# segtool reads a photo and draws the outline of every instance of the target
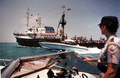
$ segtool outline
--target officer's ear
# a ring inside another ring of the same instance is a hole
[[[103,25],[103,31],[107,30],[106,29],[106,25]]]

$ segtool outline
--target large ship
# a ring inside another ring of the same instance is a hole
[[[54,28],[50,26],[46,26],[42,28],[41,25],[41,18],[39,18],[39,13],[38,15],[38,19],[37,17],[36,21],[38,25],[37,27],[35,26],[29,26],[29,17],[30,13],[29,12],[29,7],[27,13],[26,13],[27,15],[27,25],[26,23],[27,27],[27,30],[25,32],[27,33],[23,34],[15,32],[13,33],[16,39],[16,43],[17,41],[19,45],[24,46],[39,47],[40,47],[39,42],[55,42],[59,43],[63,41],[64,41],[65,37],[66,38],[64,34],[64,26],[66,25],[65,16],[65,9],[64,11],[65,6],[62,6],[63,10],[63,13],[57,28],[57,31],[55,32]]]

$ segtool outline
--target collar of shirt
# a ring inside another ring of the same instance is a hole
[[[114,34],[110,36],[107,40],[105,44],[108,44],[113,37],[116,37],[116,35]]]

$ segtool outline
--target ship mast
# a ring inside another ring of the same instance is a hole
[[[41,27],[41,18],[39,18],[39,12],[38,15],[38,23],[40,29]]]
[[[29,7],[27,13],[26,11],[27,17],[27,25],[26,23],[27,27],[27,31],[28,31],[29,23]]]
[[[62,38],[62,42],[64,39],[64,25],[66,25],[65,16],[65,9],[64,11],[65,6],[63,4],[62,9],[63,7],[63,12],[60,24],[63,26],[61,26],[62,28],[62,32],[61,34]]]

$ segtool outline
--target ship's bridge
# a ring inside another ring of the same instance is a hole
[[[49,26],[45,26],[44,28],[38,28],[38,32],[40,33],[44,33],[42,34],[47,33],[55,33],[54,28]]]
[[[55,33],[54,28],[49,26],[45,26],[46,32],[47,33]]]
[[[45,33],[45,28],[38,28],[38,32],[41,33]]]

